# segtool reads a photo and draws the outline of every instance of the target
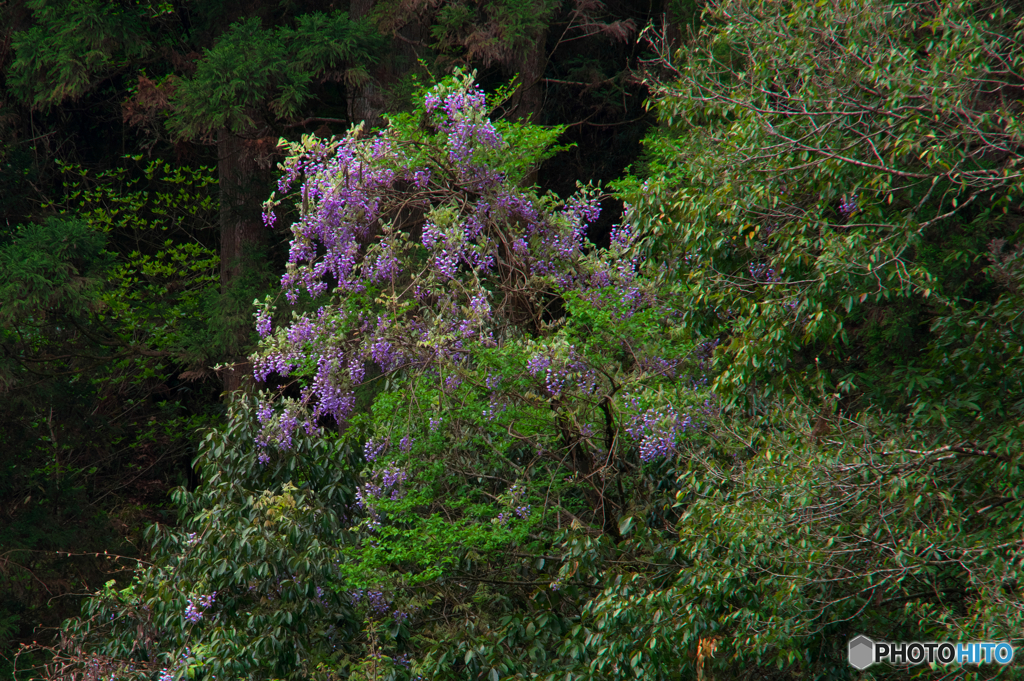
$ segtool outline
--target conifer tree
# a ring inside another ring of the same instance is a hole
[[[29,3],[35,25],[14,36],[15,60],[10,70],[9,87],[34,109],[49,109],[114,82],[123,87],[137,81],[134,95],[124,102],[125,121],[152,126],[154,134],[216,144],[221,197],[221,284],[226,303],[222,312],[225,342],[236,357],[243,352],[250,322],[248,304],[268,241],[268,231],[260,219],[258,204],[267,187],[276,141],[286,125],[297,123],[311,108],[319,85],[329,81],[354,82],[365,75],[365,66],[372,62],[380,40],[367,24],[352,21],[345,12],[311,11],[293,16],[276,16],[271,5],[256,5],[246,17],[197,2],[172,7],[169,3],[150,3],[127,7],[92,1],[68,3],[39,0]],[[242,371],[227,370],[224,385],[229,391],[240,386]]]

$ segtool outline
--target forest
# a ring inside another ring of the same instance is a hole
[[[1024,643],[1024,3],[1009,0],[0,0],[0,677],[14,681],[310,681],[517,680],[760,681],[1023,678],[1021,663],[851,662],[850,641]]]

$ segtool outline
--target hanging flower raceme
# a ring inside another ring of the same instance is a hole
[[[337,422],[349,457],[338,463],[360,469],[346,504],[345,574],[369,594],[380,592],[400,601],[413,583],[438,577],[469,546],[488,552],[507,542],[522,542],[553,517],[551,498],[536,475],[557,483],[563,500],[602,530],[611,526],[607,511],[622,502],[596,499],[614,487],[604,480],[675,455],[689,426],[686,408],[666,404],[692,388],[685,365],[688,349],[665,333],[671,313],[659,299],[627,226],[615,227],[607,249],[588,244],[586,235],[600,216],[601,192],[585,185],[567,199],[538,194],[520,183],[530,167],[521,156],[539,158],[559,132],[489,120],[486,99],[469,77],[459,76],[434,87],[418,112],[392,118],[389,128],[370,137],[357,130],[340,142],[307,138],[292,146],[280,189],[292,188],[299,209],[282,290],[297,308],[287,320],[268,299],[256,313],[262,348],[253,363],[257,379],[285,383],[281,398],[265,392],[258,410],[261,432],[257,440],[278,471],[288,464],[292,440]],[[382,617],[369,598],[370,619]],[[634,406],[626,396],[642,396]]]
[[[263,347],[253,363],[257,381],[297,376],[302,384],[298,398],[260,412],[264,433],[259,443],[288,446],[292,431],[301,426],[314,431],[327,419],[342,422],[353,412],[355,389],[363,382],[365,364],[385,374],[401,371],[434,372],[446,391],[454,392],[462,383],[468,347],[475,343],[495,346],[496,313],[505,319],[537,316],[523,290],[548,288],[547,277],[554,275],[558,286],[583,289],[623,282],[628,299],[636,264],[627,258],[608,271],[584,273],[582,245],[587,226],[599,217],[599,193],[586,188],[562,204],[541,208],[535,195],[520,187],[500,161],[508,156],[506,136],[488,116],[486,97],[464,74],[439,84],[426,97],[415,136],[398,122],[370,138],[357,129],[341,141],[325,141],[309,136],[291,147],[278,190],[296,192],[300,213],[292,228],[292,244],[281,290],[292,304],[307,296],[320,305],[316,312],[294,316],[288,325],[273,327],[273,301],[265,301],[256,314]],[[549,392],[558,394],[568,375],[564,366],[549,377]],[[272,198],[265,206],[268,224],[275,224],[274,209],[281,202]],[[425,314],[412,311],[415,303],[423,305]]]

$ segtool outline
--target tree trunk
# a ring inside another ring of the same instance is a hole
[[[382,115],[384,108],[384,98],[381,89],[380,77],[381,63],[369,70],[370,78],[367,82],[350,88],[347,106],[349,119],[353,125],[363,121],[367,129],[377,127],[383,123]],[[374,0],[351,0],[349,14],[351,19],[357,21],[366,17],[372,9]]]
[[[547,63],[547,30],[542,30],[521,47],[521,51],[511,66],[519,75],[520,85],[513,97],[512,104],[515,118],[521,122],[537,123],[543,107],[545,90],[542,83]]]
[[[243,387],[251,376],[251,368],[246,358],[252,327],[251,302],[261,283],[261,274],[265,267],[260,261],[265,255],[268,228],[263,224],[261,205],[264,199],[266,171],[259,167],[252,146],[226,129],[221,129],[218,134],[218,162],[220,197],[221,279],[220,339],[227,356],[227,366],[222,373],[225,391],[232,392]]]
[[[515,119],[525,123],[540,123],[540,115],[544,104],[545,92],[543,79],[547,64],[547,29],[538,33],[524,46],[511,66],[518,74],[520,84],[512,98],[511,105]],[[537,183],[539,168],[535,168],[527,174],[523,181],[523,186],[531,186]]]
[[[387,88],[395,84],[410,71],[415,68],[418,56],[414,46],[422,41],[425,35],[425,30],[419,21],[415,20],[397,29],[396,35],[392,38],[387,52],[387,56],[369,70],[371,80],[360,86],[351,88],[348,101],[348,115],[353,125],[363,121],[368,129],[382,126],[384,122],[383,114],[388,107]],[[350,0],[349,17],[354,20],[365,18],[373,8],[374,0]]]
[[[687,34],[695,25],[695,21],[699,14],[703,3],[698,0],[665,0],[663,17],[664,25],[664,34],[666,45],[671,51],[671,56],[674,60],[676,50],[682,47]]]

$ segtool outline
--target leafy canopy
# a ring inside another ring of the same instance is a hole
[[[672,316],[629,248],[629,231],[618,230],[611,250],[596,250],[584,241],[585,227],[597,217],[599,193],[586,186],[566,201],[519,185],[560,132],[489,119],[485,96],[464,73],[432,87],[416,111],[397,117],[378,135],[326,141],[308,137],[290,147],[279,189],[294,188],[299,210],[281,300],[260,303],[256,327],[264,338],[254,362],[257,378],[278,384],[280,395],[265,391],[256,405],[236,405],[226,430],[209,434],[202,461],[206,483],[199,494],[182,496],[182,530],[161,532],[154,567],[139,572],[129,592],[109,590],[93,600],[73,639],[98,643],[67,651],[69,663],[98,664],[118,675],[325,677],[508,675],[539,668],[554,671],[581,663],[558,656],[556,642],[572,625],[580,600],[600,583],[548,553],[591,534],[609,548],[633,525],[630,515],[667,530],[674,518],[662,499],[673,492],[676,458],[689,438],[698,438],[703,374],[691,347],[669,332]],[[484,602],[490,607],[474,627],[453,630],[447,622]],[[279,198],[267,203],[269,222]],[[277,309],[294,304],[290,319]]]

